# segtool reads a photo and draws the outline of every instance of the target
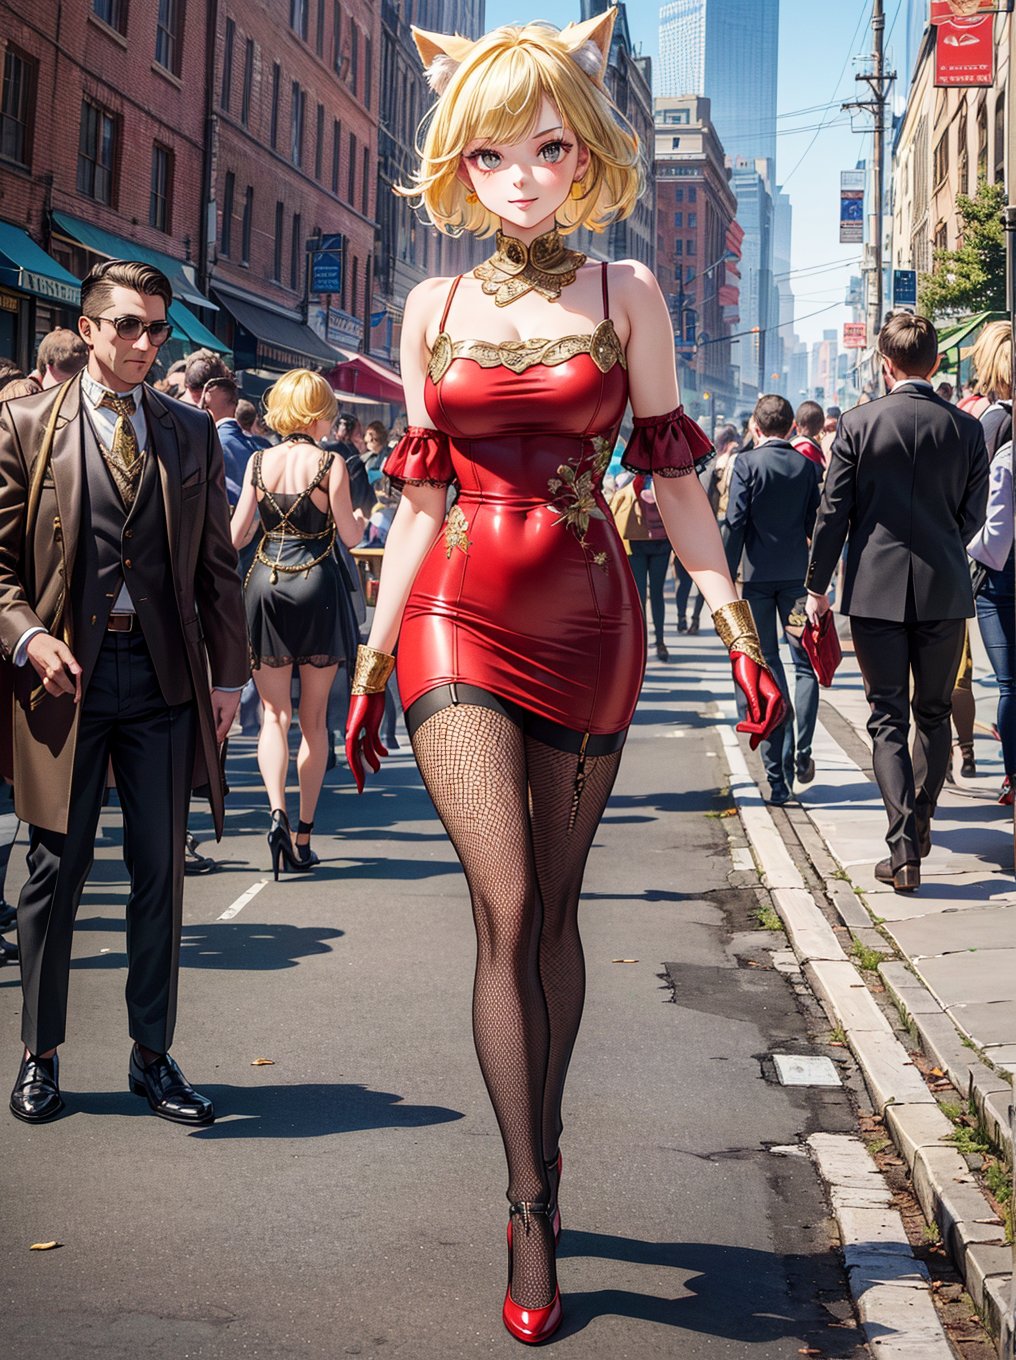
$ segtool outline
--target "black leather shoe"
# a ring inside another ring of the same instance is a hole
[[[875,876],[878,881],[891,884],[897,892],[908,892],[917,890],[920,886],[921,877],[919,863],[906,863],[894,869],[890,859],[886,858],[875,865]]]
[[[150,1064],[145,1066],[136,1043],[132,1049],[129,1068],[129,1086],[132,1093],[145,1097],[153,1113],[169,1121],[193,1125],[204,1125],[214,1121],[215,1116],[212,1101],[195,1091],[187,1081],[178,1066],[169,1054],[163,1054]]]
[[[17,945],[8,941],[0,934],[0,967],[8,963],[13,964],[19,962],[19,949]]]
[[[920,857],[924,859],[930,854],[932,846],[931,827],[930,817],[923,817],[918,813],[916,817],[916,825]]]
[[[814,780],[816,772],[816,768],[814,760],[810,756],[803,760],[798,760],[795,772],[797,782],[801,784],[808,784]]]
[[[772,806],[785,806],[791,799],[791,792],[786,783],[775,783],[770,785],[770,795],[768,801]]]
[[[24,1055],[10,1099],[10,1111],[20,1120],[31,1123],[41,1123],[55,1118],[65,1107],[58,1087],[58,1055],[47,1059]]]

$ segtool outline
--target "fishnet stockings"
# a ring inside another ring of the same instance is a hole
[[[577,927],[577,906],[586,857],[618,768],[620,753],[585,760],[585,786],[576,812],[573,804],[578,758],[524,737],[519,727],[501,713],[474,705],[456,705],[441,710],[423,723],[413,738],[414,752],[425,783],[463,867],[471,895],[477,939],[477,960],[473,999],[473,1031],[479,1062],[506,1149],[509,1201],[546,1202],[549,1191],[545,1158],[556,1158],[561,1125],[561,1096],[582,1010],[585,983],[583,958]],[[515,1218],[511,1297],[523,1307],[539,1307],[551,1302],[556,1285],[552,1231],[547,1217],[531,1218],[527,1229]]]

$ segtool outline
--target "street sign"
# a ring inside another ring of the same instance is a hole
[[[865,322],[844,323],[843,334],[843,345],[845,349],[864,349],[867,342],[867,327]]]
[[[895,269],[893,273],[893,307],[917,307],[917,270]]]
[[[843,171],[841,175],[840,210],[840,242],[844,244],[854,244],[864,242],[864,217],[865,171]]]
[[[311,278],[310,291],[314,294],[340,294],[342,290],[343,246],[343,238],[341,234],[325,234],[320,237],[320,241],[309,243],[311,254]]]
[[[994,16],[988,15],[983,17],[963,18],[937,24],[935,28],[936,45],[935,56],[935,87],[940,88],[962,88],[989,87],[994,84],[995,64]]]

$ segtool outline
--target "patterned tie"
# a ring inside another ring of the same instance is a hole
[[[139,455],[137,436],[130,418],[135,413],[135,404],[133,395],[119,396],[107,390],[98,405],[116,412],[118,418],[115,426],[111,449],[112,456],[128,470],[132,467]]]

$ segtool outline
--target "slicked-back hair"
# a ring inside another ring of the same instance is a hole
[[[81,282],[81,314],[87,316],[94,317],[100,314],[111,301],[113,288],[118,285],[146,295],[162,297],[168,312],[173,299],[172,288],[167,276],[155,267],[143,262],[118,259],[111,259],[94,266]]]
[[[786,438],[794,423],[794,412],[789,402],[785,397],[774,394],[766,394],[759,397],[753,412],[753,418],[761,434],[766,437]]]
[[[877,344],[879,353],[904,374],[926,376],[934,369],[939,352],[937,331],[928,318],[907,312],[890,313],[880,332]]]
[[[795,422],[800,432],[804,435],[813,438],[823,431],[825,420],[825,413],[819,403],[810,400],[804,402],[798,407],[795,417]]]

